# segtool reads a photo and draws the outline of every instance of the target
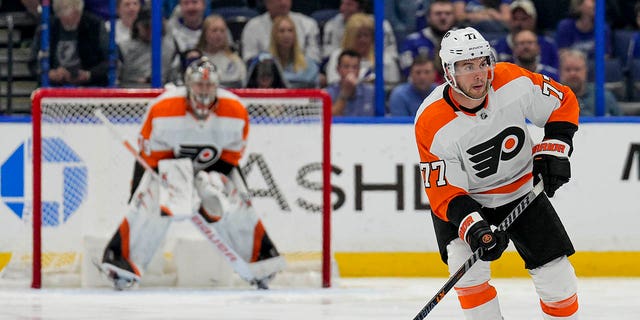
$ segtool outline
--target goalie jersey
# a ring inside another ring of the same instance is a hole
[[[452,97],[450,85],[440,85],[422,102],[415,119],[415,132],[420,158],[420,166],[424,180],[424,185],[434,215],[447,222],[447,211],[451,200],[456,197],[467,195],[484,207],[494,208],[508,203],[528,193],[532,188],[532,140],[527,128],[526,119],[538,127],[545,127],[545,136],[551,123],[577,128],[579,108],[575,95],[569,88],[545,76],[527,71],[513,64],[501,62],[496,64],[492,84],[483,103],[474,110],[463,110]]]
[[[245,147],[249,130],[249,122],[248,113],[235,94],[223,89],[217,88],[217,107],[205,121],[198,120],[188,112],[188,101],[185,97],[186,89],[182,87],[167,91],[151,103],[143,124],[138,141],[142,156],[152,168],[156,168],[159,160],[174,158],[174,153],[181,145],[204,146],[210,146],[210,153],[201,153],[202,159],[197,160],[214,164],[218,159],[237,167]]]

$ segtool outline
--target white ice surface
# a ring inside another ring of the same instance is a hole
[[[117,292],[110,289],[32,289],[0,288],[0,319],[40,320],[59,319],[204,319],[301,320],[412,319],[447,279],[431,278],[407,279],[376,278],[372,279],[341,279],[337,287],[329,289],[309,288],[302,289],[276,288],[266,291],[242,289],[189,289],[141,288],[129,291]],[[579,297],[581,319],[640,319],[640,278],[585,278],[579,280]],[[529,279],[494,279],[491,283],[497,288],[505,320],[541,319],[537,297]],[[451,291],[426,318],[428,319],[463,319],[455,292]]]

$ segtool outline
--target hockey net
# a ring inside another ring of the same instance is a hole
[[[10,231],[0,236],[0,244],[5,247],[0,264],[0,284],[29,284],[33,287],[84,287],[105,286],[109,284],[93,264],[100,261],[104,247],[122,220],[129,195],[134,159],[94,115],[94,110],[99,109],[114,123],[118,131],[134,145],[149,101],[162,93],[163,89],[40,89],[33,94],[33,136],[25,144],[24,181],[34,181],[32,186],[25,184],[25,200],[11,208],[16,214],[11,221],[3,222],[3,229]],[[253,197],[253,203],[270,236],[287,262],[287,270],[275,278],[273,285],[330,286],[335,270],[331,271],[329,157],[330,98],[321,90],[244,90],[234,90],[248,109],[251,123],[248,143],[241,166]],[[235,286],[243,283],[209,243],[187,222],[174,222],[163,246],[144,275],[141,285],[178,286]]]

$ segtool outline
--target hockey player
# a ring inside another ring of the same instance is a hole
[[[204,217],[195,224],[207,237],[214,231],[249,264],[273,258],[282,259],[251,207],[246,196],[248,192],[238,166],[244,151],[249,131],[248,113],[236,95],[228,91],[218,88],[219,78],[214,64],[204,57],[191,63],[187,68],[184,75],[185,86],[167,91],[150,103],[139,137],[140,160],[136,162],[129,211],[104,251],[101,268],[111,279],[117,289],[125,288],[140,280],[145,269],[162,242],[170,223],[179,215],[188,217],[195,213]],[[267,271],[269,278],[255,279],[259,287],[266,288],[266,283],[278,269]],[[210,232],[202,228],[216,228]],[[151,170],[159,172],[152,175]]]
[[[448,266],[450,273],[454,273],[477,248],[484,247],[482,258],[457,283],[455,288],[466,319],[502,319],[496,289],[490,285],[490,262],[499,258],[511,239],[533,280],[545,319],[578,319],[577,277],[567,257],[574,253],[574,248],[557,214],[549,200],[560,186],[569,181],[570,175],[569,157],[573,151],[572,138],[578,127],[579,108],[574,93],[567,87],[545,76],[531,72],[509,63],[496,63],[491,46],[476,29],[466,28],[447,32],[442,40],[440,53],[446,82],[437,88],[422,102],[415,119],[415,132],[425,187],[431,205],[434,227],[442,259]],[[541,193],[505,232],[493,232],[490,226],[499,224],[525,194],[530,191],[540,175],[543,181],[546,194]],[[538,127],[544,127],[544,139],[535,146],[527,128],[526,119]]]

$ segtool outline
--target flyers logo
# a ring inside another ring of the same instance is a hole
[[[521,128],[515,127],[509,127],[504,130],[494,137],[486,141],[467,150],[467,152],[471,157],[468,159],[475,164],[471,167],[476,171],[476,177],[484,178],[494,174],[497,172],[500,161],[507,161],[513,158],[517,155],[524,145],[525,133]]]

